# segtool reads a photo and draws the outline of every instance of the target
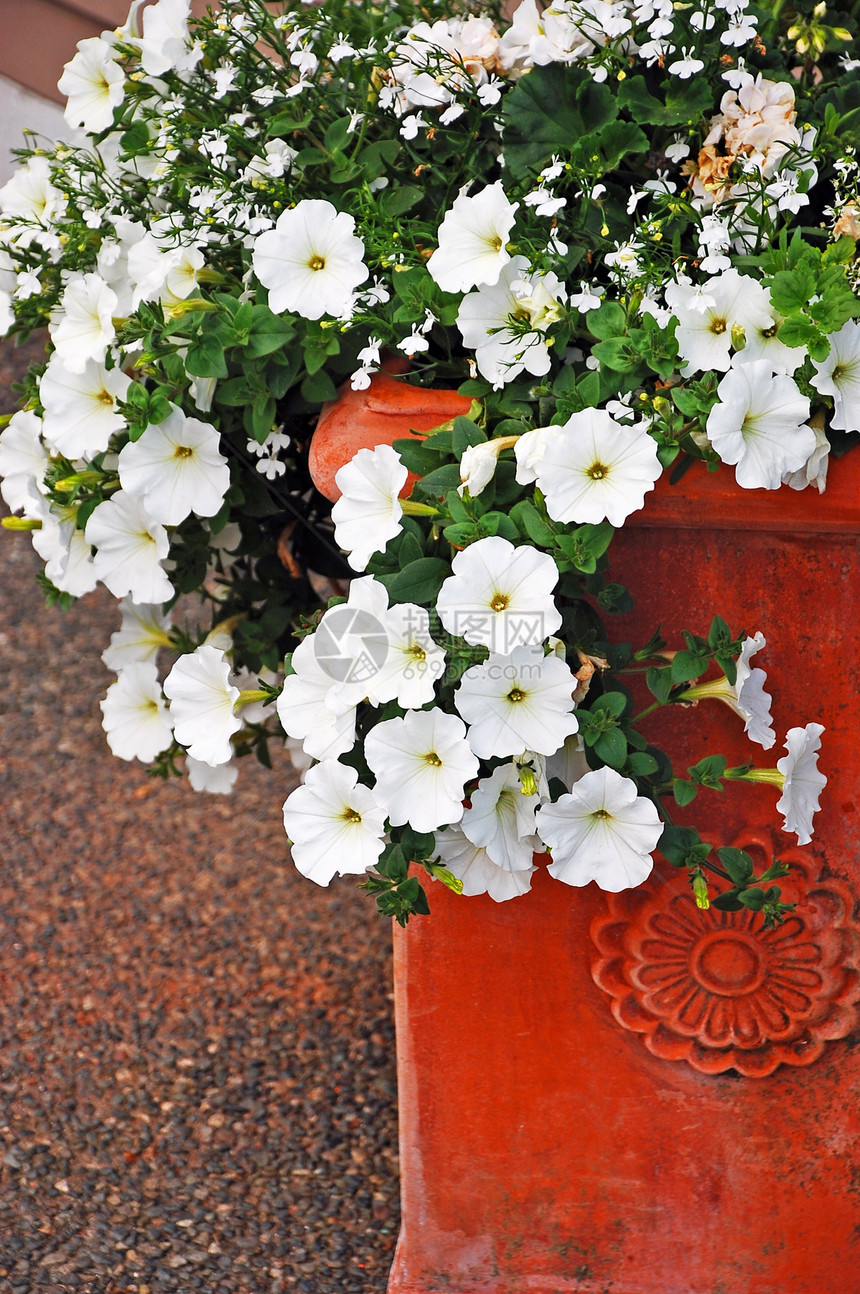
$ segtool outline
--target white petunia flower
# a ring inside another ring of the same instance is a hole
[[[91,458],[107,449],[112,436],[126,427],[126,420],[117,410],[117,403],[125,397],[132,380],[119,368],[109,370],[95,360],[87,360],[82,370],[71,371],[56,352],[52,357],[39,383],[39,395],[44,409],[43,430],[45,439],[52,449],[70,459]]]
[[[498,281],[502,269],[511,259],[507,246],[519,204],[509,202],[500,181],[470,197],[462,190],[444,218],[438,232],[439,245],[427,262],[427,270],[436,283],[446,292],[462,292],[483,284],[492,285]]]
[[[158,77],[170,70],[182,72],[194,67],[202,56],[202,49],[196,44],[192,46],[189,37],[190,0],[160,0],[155,4],[143,9],[143,38],[134,42],[139,46],[144,70],[150,77]]]
[[[554,804],[545,804],[536,812],[539,837],[551,850],[553,860],[548,869],[555,878],[574,886],[583,886],[594,880],[601,889],[616,892],[639,885],[647,878],[653,867],[652,851],[657,847],[663,828],[658,811],[649,799],[638,796],[636,783],[606,766],[585,774],[574,786],[571,793],[563,796]]]
[[[358,772],[329,758],[307,772],[304,784],[293,791],[284,804],[283,813],[285,829],[292,846],[293,861],[301,874],[326,887],[335,874],[361,874],[376,865],[384,847],[385,813],[377,802],[374,792],[358,782]]]
[[[446,663],[445,653],[430,636],[428,611],[418,605],[409,603],[388,606],[388,593],[384,586],[371,576],[351,581],[347,606],[357,612],[354,624],[366,626],[350,649],[355,653],[365,652],[367,644],[367,631],[377,627],[381,647],[384,642],[385,651],[375,651],[364,682],[369,700],[377,706],[395,699],[404,709],[419,709],[434,699],[436,681],[444,674]],[[338,637],[338,650],[344,650],[344,638]],[[334,608],[326,615],[329,619],[339,611]]]
[[[177,406],[171,406],[171,412],[162,423],[149,425],[137,441],[128,443],[119,454],[118,471],[122,488],[131,496],[142,499],[150,516],[163,525],[177,525],[192,513],[202,517],[214,516],[221,507],[230,482],[229,463],[219,450],[220,434],[211,424],[186,416]]]
[[[253,272],[269,292],[269,307],[277,313],[294,312],[308,319],[316,320],[327,314],[339,318],[349,313],[356,288],[368,278],[368,271],[363,261],[364,243],[355,234],[355,219],[344,212],[339,212],[327,201],[306,199],[281,214],[274,229],[261,234],[253,245]]]
[[[805,465],[816,446],[815,432],[805,423],[811,407],[791,377],[783,374],[774,375],[769,364],[762,360],[732,368],[718,385],[719,402],[711,409],[706,426],[708,438],[722,461],[736,466],[736,480],[742,488],[777,489],[784,474],[796,471]]]
[[[359,698],[354,689],[345,687],[329,669],[324,668],[317,656],[316,634],[301,640],[292,655],[292,667],[295,672],[285,679],[275,707],[286,735],[302,742],[305,753],[318,759],[334,758],[351,750],[355,743],[355,707]]]
[[[242,719],[236,712],[236,704],[240,699],[240,690],[230,683],[230,666],[223,651],[208,644],[179,657],[165,680],[163,689],[170,702],[170,713],[177,742],[186,747],[191,757],[213,766],[227,763],[233,754],[230,737],[242,727]]]
[[[349,563],[355,571],[363,571],[374,553],[384,551],[386,544],[400,532],[402,512],[399,496],[408,478],[408,472],[397,453],[389,445],[380,445],[373,449],[362,449],[335,474],[335,483],[342,494],[332,509],[336,543],[348,554]]]
[[[112,124],[115,109],[124,99],[124,72],[116,60],[116,47],[105,39],[96,37],[79,41],[76,54],[65,66],[57,88],[69,98],[63,113],[66,121],[72,127],[83,127],[88,134],[97,134]]]
[[[533,855],[540,847],[535,831],[535,811],[540,802],[538,794],[524,794],[517,765],[512,762],[498,766],[489,778],[482,779],[471,795],[471,803],[464,813],[460,826],[471,843],[484,849],[493,863],[508,871],[519,871],[532,868]]]
[[[113,342],[115,335],[113,319],[117,306],[116,294],[98,274],[88,273],[70,280],[64,292],[60,305],[60,314],[56,322],[51,323],[49,330],[58,358],[71,373],[83,374],[88,361],[103,362],[108,346]]]
[[[850,319],[838,332],[829,336],[830,352],[823,361],[813,361],[817,372],[810,380],[819,393],[833,398],[834,404],[831,426],[836,429],[850,431],[860,431],[860,323]]]
[[[620,527],[629,515],[643,507],[646,493],[652,489],[662,470],[657,453],[657,445],[644,426],[630,426],[617,422],[604,410],[590,408],[573,414],[563,426],[543,428],[525,435],[537,438],[517,451],[519,481],[527,466],[522,456],[532,451],[529,464],[545,497],[548,514],[556,521],[575,524],[598,523],[607,519],[613,526]]]
[[[17,411],[0,434],[0,494],[11,511],[27,510],[32,503],[32,489],[38,494],[43,490],[43,479],[48,466],[48,455],[41,438],[41,419],[32,411]]]
[[[567,664],[554,655],[544,656],[542,647],[520,647],[508,655],[491,654],[485,662],[466,670],[453,698],[456,709],[469,725],[468,741],[475,754],[484,759],[520,754],[527,750],[547,755],[555,752],[571,734],[579,729],[573,710],[573,693],[578,682]]]
[[[804,728],[794,727],[787,732],[785,744],[788,753],[777,762],[777,768],[784,778],[783,793],[776,807],[784,817],[783,830],[796,833],[799,845],[809,844],[813,833],[813,815],[820,807],[819,797],[828,780],[818,769],[817,761],[823,725],[811,723]]]
[[[766,640],[760,631],[753,636],[745,638],[737,664],[736,682],[732,685],[726,677],[691,686],[684,694],[684,701],[694,701],[711,698],[725,701],[745,722],[745,731],[752,741],[756,742],[766,749],[770,749],[776,740],[770,713],[772,698],[764,689],[766,674],[763,669],[750,667],[750,658],[766,646]]]
[[[116,598],[121,598],[128,594],[137,603],[162,603],[173,599],[174,589],[161,564],[169,553],[169,540],[164,526],[150,518],[141,501],[121,490],[95,508],[87,522],[85,530],[86,543],[96,547],[97,551],[93,559],[96,575]]]
[[[154,664],[139,661],[120,670],[116,682],[109,687],[106,696],[100,703],[108,744],[113,754],[124,760],[138,759],[143,762],[150,762],[171,744],[172,726]]]
[[[559,577],[558,568],[550,555],[528,546],[517,546],[500,536],[491,536],[479,540],[456,554],[452,562],[452,575],[443,582],[435,605],[445,630],[473,645],[483,645],[502,655],[508,655],[519,646],[540,644],[560,627],[562,619],[553,599],[553,592]]]
[[[148,662],[154,663],[160,648],[171,646],[168,630],[171,623],[170,613],[164,613],[159,606],[137,605],[127,596],[120,605],[122,618],[120,628],[111,635],[110,643],[101,656],[102,661],[110,670],[119,671],[133,664]]]
[[[365,757],[377,780],[375,794],[394,826],[408,823],[418,831],[430,831],[462,819],[464,786],[478,774],[478,762],[467,743],[465,726],[459,718],[437,709],[427,711],[408,711],[405,716],[380,723],[369,732],[365,740]]]
[[[468,294],[461,303],[457,321],[465,346],[475,350],[479,372],[497,388],[517,378],[524,370],[535,376],[546,374],[550,367],[550,357],[545,335],[547,328],[559,319],[566,292],[555,275],[528,274],[529,264],[527,257],[516,256],[503,267],[496,283]]]
[[[512,871],[500,866],[493,861],[485,849],[474,844],[466,837],[459,825],[454,825],[436,833],[436,849],[439,858],[446,868],[463,883],[462,895],[473,896],[486,893],[496,902],[503,902],[518,897],[531,889],[531,878],[536,868],[532,865]]]
[[[239,770],[235,763],[230,762],[214,767],[190,756],[186,756],[186,770],[191,787],[196,792],[203,792],[211,794],[230,794],[238,777]]]
[[[825,492],[830,452],[830,442],[822,429],[817,426],[812,426],[815,437],[815,447],[804,465],[795,471],[783,473],[783,483],[796,490],[802,490],[813,484],[821,494]]]
[[[763,329],[771,328],[774,321],[766,293],[759,282],[731,268],[708,280],[704,297],[699,289],[688,283],[669,283],[665,289],[665,299],[672,313],[678,320],[676,334],[680,355],[685,362],[680,370],[684,376],[707,370],[727,371],[731,365],[732,329],[738,327],[751,330],[757,326]]]
[[[19,219],[49,227],[59,222],[65,212],[66,197],[51,181],[50,163],[46,157],[37,155],[32,157],[14,172],[11,178],[0,190],[0,213],[13,221]],[[27,246],[31,237],[23,230],[17,240]]]
[[[33,547],[45,562],[45,574],[55,587],[75,597],[80,597],[94,590],[98,579],[88,543],[77,526],[76,507],[50,504],[31,485],[30,494],[30,505],[25,508],[27,516],[41,520],[41,529],[32,532]]]

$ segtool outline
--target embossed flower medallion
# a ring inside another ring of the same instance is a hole
[[[646,1047],[660,1058],[684,1060],[703,1073],[720,1073],[731,1069],[748,1076],[765,1076],[782,1064],[805,1065],[820,1056],[827,1041],[841,1038],[860,1025],[860,931],[852,919],[853,895],[842,881],[815,882],[808,863],[798,852],[782,850],[781,855],[793,868],[783,887],[787,900],[798,904],[782,925],[766,930],[758,913],[697,910],[689,893],[654,880],[639,890],[608,896],[609,912],[594,920],[591,933],[598,952],[591,971],[596,982],[610,996],[613,1015],[622,1026],[643,1035]],[[773,852],[771,844],[758,838],[740,843],[741,848]]]

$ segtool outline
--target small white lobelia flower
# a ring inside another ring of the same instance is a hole
[[[538,794],[524,794],[519,769],[513,762],[497,766],[489,778],[482,779],[471,795],[471,803],[464,813],[460,826],[471,843],[484,849],[493,863],[508,871],[519,871],[532,868],[533,855],[540,847],[535,831],[535,811],[540,802]]]
[[[732,329],[738,327],[751,330],[757,326],[765,330],[773,325],[773,314],[761,284],[731,268],[707,281],[705,299],[699,289],[688,283],[671,283],[666,286],[664,295],[671,312],[679,320],[676,334],[680,355],[685,362],[680,370],[684,376],[707,370],[727,371],[731,365]]]
[[[492,285],[498,281],[502,269],[511,259],[507,246],[519,203],[510,203],[500,181],[469,196],[462,190],[450,210],[446,213],[438,232],[439,245],[427,262],[427,269],[434,281],[446,292],[463,292],[483,284]]]
[[[860,431],[860,323],[850,319],[838,332],[829,336],[830,352],[823,361],[814,361],[816,373],[810,380],[812,385],[823,395],[832,397],[835,403],[830,425],[837,430]]]
[[[373,449],[362,449],[336,473],[335,482],[342,493],[332,510],[336,542],[348,555],[349,563],[355,571],[363,571],[373,554],[384,550],[388,542],[398,534],[401,528],[402,509],[398,498],[408,478],[408,470],[391,446],[380,445]]]
[[[223,651],[205,644],[191,653],[184,654],[176,662],[165,680],[163,689],[170,702],[170,712],[177,742],[186,747],[192,757],[212,766],[228,763],[232,755],[231,736],[242,727],[242,719],[236,712],[236,703],[240,701],[240,691],[230,683],[230,665]]]
[[[468,740],[473,751],[482,759],[518,755],[527,750],[546,755],[553,754],[579,726],[573,711],[573,693],[578,682],[567,664],[554,655],[544,656],[542,647],[519,647],[508,655],[491,654],[485,662],[467,669],[453,698],[456,709],[469,725]]]
[[[327,314],[339,318],[349,312],[355,291],[369,276],[363,260],[364,244],[355,234],[355,219],[344,212],[339,212],[328,201],[307,199],[281,214],[274,229],[262,233],[253,244],[253,271],[269,293],[269,307],[277,313],[291,311],[314,321]]]
[[[445,630],[473,645],[482,645],[497,653],[508,656],[515,648],[541,643],[561,626],[562,619],[552,596],[559,577],[558,569],[551,556],[526,545],[517,547],[501,536],[491,536],[479,540],[456,554],[452,562],[452,575],[443,582],[437,599],[436,608]]]
[[[160,648],[172,646],[168,631],[171,623],[170,613],[164,613],[158,605],[137,605],[127,596],[119,605],[122,617],[120,628],[111,635],[110,644],[102,654],[101,660],[110,669],[119,671],[133,664],[148,662],[154,663]]]
[[[462,895],[473,896],[486,893],[496,902],[503,902],[520,896],[530,890],[532,873],[537,869],[531,864],[513,871],[500,866],[493,861],[485,849],[472,843],[466,836],[459,825],[453,825],[437,833],[435,838],[438,857],[446,868],[463,883]]]
[[[357,771],[328,758],[308,771],[303,785],[294,790],[285,802],[283,810],[284,826],[292,847],[293,859],[298,870],[305,876],[323,886],[327,886],[335,874],[362,874],[375,866],[384,847],[385,813],[377,802],[373,791],[359,783]]]
[[[127,425],[124,417],[117,410],[117,402],[124,398],[132,381],[119,367],[109,370],[95,360],[88,360],[82,370],[71,371],[59,355],[54,354],[39,382],[39,396],[44,409],[43,430],[45,439],[52,449],[70,459],[90,458],[107,450],[111,436],[124,429]]]
[[[518,377],[524,370],[535,376],[546,374],[550,367],[550,356],[545,334],[548,327],[559,319],[566,292],[555,275],[528,274],[529,262],[525,256],[516,256],[502,267],[497,283],[484,286],[464,297],[456,318],[465,347],[475,350],[478,369],[497,389]]]
[[[12,513],[27,508],[32,503],[31,486],[40,494],[43,489],[43,479],[48,466],[48,455],[41,438],[41,419],[32,411],[17,411],[0,434],[0,494]]]
[[[536,814],[539,837],[551,850],[553,860],[548,869],[555,878],[574,886],[583,886],[594,880],[601,889],[616,892],[639,885],[647,878],[653,867],[652,851],[657,847],[664,826],[653,802],[637,794],[636,783],[606,766],[585,774],[574,786],[570,794],[563,795],[556,803],[543,805]]]
[[[60,92],[69,98],[64,111],[65,120],[72,127],[83,127],[88,134],[97,134],[112,124],[115,109],[124,99],[124,72],[115,59],[116,48],[110,41],[97,37],[79,41],[76,54],[66,65],[57,86]]]
[[[375,794],[394,826],[409,823],[417,831],[430,831],[462,819],[464,786],[478,774],[478,763],[466,739],[465,725],[455,716],[438,709],[408,712],[404,717],[385,721],[372,728],[365,739],[365,758],[377,780]]]
[[[88,273],[73,279],[68,283],[61,299],[59,318],[48,327],[58,357],[71,373],[83,373],[89,360],[103,362],[108,346],[113,342],[115,335],[113,319],[117,306],[117,296],[99,274]]]
[[[817,762],[823,725],[810,723],[804,728],[795,727],[788,731],[785,742],[787,754],[777,762],[777,768],[784,778],[782,795],[776,807],[784,817],[783,831],[796,833],[799,845],[809,844],[813,833],[813,815],[820,807],[819,795],[828,782],[826,776],[819,771]]]
[[[534,473],[539,487],[544,494],[548,513],[556,521],[575,524],[596,523],[606,520],[619,528],[629,515],[643,507],[646,493],[651,490],[662,471],[655,442],[643,425],[630,426],[616,421],[607,411],[590,408],[573,414],[564,425],[540,429],[526,435],[537,437],[528,466]],[[518,479],[522,479],[519,465],[525,466],[518,451]],[[523,446],[524,454],[530,446]]]
[[[161,564],[169,553],[169,540],[165,528],[149,516],[142,502],[121,490],[95,508],[87,522],[85,530],[86,542],[97,548],[93,559],[96,575],[115,597],[121,598],[129,594],[135,603],[162,603],[173,599],[174,589]]]
[[[220,509],[230,484],[229,461],[219,452],[220,434],[212,424],[186,416],[177,406],[171,406],[171,412],[162,423],[149,425],[137,441],[128,443],[119,454],[118,471],[123,491],[142,499],[150,516],[164,525],[177,525],[192,513],[202,517],[213,517]]]
[[[203,792],[211,794],[230,794],[237,779],[239,770],[235,763],[230,762],[214,767],[190,756],[186,756],[186,770],[191,787],[196,792]]]
[[[115,682],[108,689],[106,696],[100,703],[108,744],[114,755],[125,760],[139,759],[143,762],[150,762],[171,744],[173,730],[154,663],[138,662],[121,669]]]
[[[745,731],[751,740],[759,744],[765,749],[770,749],[777,739],[772,724],[770,710],[772,698],[764,689],[767,674],[760,668],[750,666],[751,657],[766,646],[766,640],[760,631],[753,636],[745,638],[737,664],[736,682],[732,685],[726,677],[693,685],[684,694],[684,701],[697,701],[711,698],[722,700],[745,721]]]
[[[354,689],[345,686],[330,672],[323,668],[317,655],[314,633],[301,641],[292,655],[292,667],[295,672],[286,678],[276,704],[279,720],[287,736],[300,741],[306,754],[318,759],[334,758],[351,750],[355,743],[356,694]]]
[[[815,433],[806,423],[810,410],[809,401],[803,396],[792,378],[784,374],[773,374],[770,364],[763,360],[733,367],[718,385],[719,402],[711,409],[706,426],[707,438],[722,461],[736,466],[736,480],[742,488],[777,489],[783,476],[804,466],[815,449],[816,443]]]

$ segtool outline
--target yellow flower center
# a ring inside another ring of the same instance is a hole
[[[603,480],[609,473],[609,468],[598,461],[592,464],[587,470],[587,475],[594,480]]]
[[[526,697],[526,693],[517,687],[513,687],[507,695],[507,699],[511,702],[514,703],[522,702]]]
[[[507,595],[496,592],[490,602],[490,606],[493,611],[498,613],[503,611],[508,607],[510,599]]]
[[[437,753],[432,751],[424,755],[425,762],[434,767],[442,767],[442,762]]]
[[[341,816],[344,821],[351,824],[357,824],[362,821],[361,814],[355,809],[349,806],[344,808]]]
[[[325,266],[326,263],[324,258],[316,254],[311,257],[308,263],[309,267],[310,268],[315,271],[322,270]]]

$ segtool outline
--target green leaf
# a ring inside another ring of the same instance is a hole
[[[301,384],[301,393],[304,400],[311,404],[320,404],[337,398],[337,390],[329,374],[322,369],[306,378]]]
[[[229,374],[224,355],[223,344],[216,336],[201,334],[195,343],[189,348],[185,361],[186,370],[193,376],[210,377],[225,377]]]
[[[672,686],[671,670],[667,667],[649,667],[646,673],[646,683],[650,692],[662,705],[667,703]]]
[[[671,865],[679,867],[700,865],[710,852],[710,845],[702,841],[700,834],[695,828],[671,825],[666,825],[656,847]]]
[[[617,302],[605,300],[597,310],[589,311],[587,317],[587,322],[589,330],[594,336],[601,340],[620,337],[625,334],[627,327],[627,318],[624,310]]]
[[[417,186],[411,185],[400,185],[400,186],[384,189],[379,198],[379,206],[385,216],[390,217],[398,217],[410,211],[424,196],[424,190]]]
[[[712,755],[704,758],[687,770],[695,784],[707,787],[716,790],[722,790],[721,778],[725,772],[727,761],[723,755]]]
[[[574,142],[597,131],[617,117],[617,108],[612,94],[606,86],[595,83],[590,73],[558,63],[532,68],[505,97],[503,114],[505,123],[503,147],[507,168],[516,180],[530,169],[536,170],[554,154],[567,157]]]
[[[672,682],[676,684],[690,681],[701,676],[708,668],[708,658],[691,651],[680,651],[675,654],[671,664],[671,674]]]
[[[511,511],[511,518],[519,529],[535,544],[544,548],[551,548],[555,540],[555,532],[530,500],[526,499],[517,503]]]
[[[290,322],[276,315],[265,306],[259,305],[254,308],[253,317],[249,334],[243,349],[251,358],[263,357],[283,348],[295,338],[295,329]]]
[[[594,744],[595,753],[608,765],[615,769],[621,769],[627,761],[628,747],[624,734],[617,728],[613,728],[602,734]]]
[[[723,847],[716,850],[722,865],[734,883],[739,886],[744,886],[754,873],[754,865],[750,856],[744,851],[730,847]]]
[[[737,897],[739,902],[745,907],[753,911],[759,911],[763,906],[767,897],[765,891],[758,887],[752,887],[738,893]]]
[[[684,807],[695,799],[697,795],[697,787],[691,782],[681,778],[673,778],[672,783],[672,790],[674,798],[679,807]]]
[[[450,574],[450,564],[441,558],[425,557],[407,566],[396,575],[388,585],[391,601],[400,603],[411,602],[419,604],[434,602],[444,581]]]

